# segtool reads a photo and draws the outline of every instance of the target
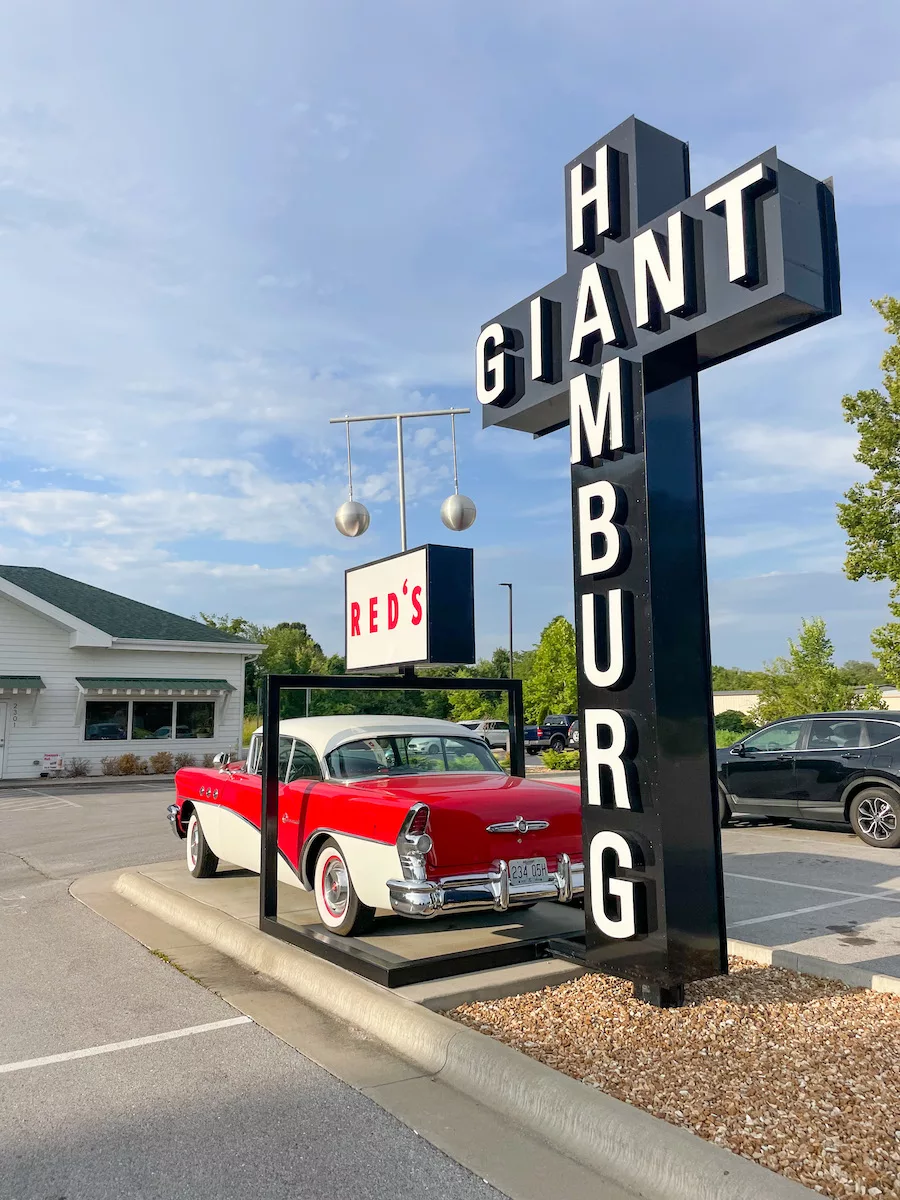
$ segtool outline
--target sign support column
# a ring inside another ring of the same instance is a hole
[[[585,875],[585,964],[633,980],[637,995],[659,1005],[680,1004],[685,983],[727,971],[724,905],[711,685],[698,396],[698,371],[835,316],[840,310],[837,244],[831,188],[780,160],[774,147],[699,193],[690,194],[688,144],[631,117],[566,166],[567,272],[483,326],[476,344],[476,391],[486,426],[501,425],[540,436],[569,425],[575,560],[575,594]]]

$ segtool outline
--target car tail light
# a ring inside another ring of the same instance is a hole
[[[412,817],[407,830],[407,835],[415,835],[424,834],[426,830],[429,816],[429,809],[427,805],[421,805],[411,811]]]
[[[539,738],[543,737],[543,731],[541,727],[537,727],[536,732],[537,737]]]
[[[421,881],[425,879],[425,858],[432,848],[433,843],[431,837],[426,833],[430,811],[427,805],[419,804],[412,807],[403,822],[397,840],[397,847],[404,878]]]

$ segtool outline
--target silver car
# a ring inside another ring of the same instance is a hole
[[[506,721],[490,719],[457,722],[471,733],[483,738],[492,749],[506,749],[509,737],[509,725]]]

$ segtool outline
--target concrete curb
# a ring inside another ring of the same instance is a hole
[[[812,1192],[766,1169],[564,1075],[499,1042],[287,944],[278,941],[204,903],[187,898],[134,871],[126,871],[115,882],[115,891],[123,898],[252,969],[273,978],[307,1002],[369,1035],[421,1070],[507,1118],[562,1153],[645,1200],[801,1200]]]
[[[871,972],[846,964],[842,964],[811,956],[728,938],[728,953],[760,964],[783,968],[803,974],[839,981],[851,987],[857,987],[900,995],[900,978]]]
[[[153,783],[166,783],[174,786],[174,776],[170,774],[156,774],[121,776],[95,775],[73,777],[61,776],[54,778],[46,778],[6,779],[0,780],[0,792],[11,790],[43,790],[54,791],[83,788],[126,788],[130,785]]]

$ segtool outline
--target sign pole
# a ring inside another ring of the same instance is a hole
[[[708,620],[698,397],[698,371],[835,316],[841,311],[837,241],[831,187],[782,162],[772,148],[699,193],[691,194],[688,144],[631,117],[565,167],[567,273],[483,326],[476,345],[476,390],[485,426],[500,425],[539,435],[570,425],[585,894],[585,965],[633,980],[637,996],[659,1005],[681,1004],[685,983],[727,971]]]

